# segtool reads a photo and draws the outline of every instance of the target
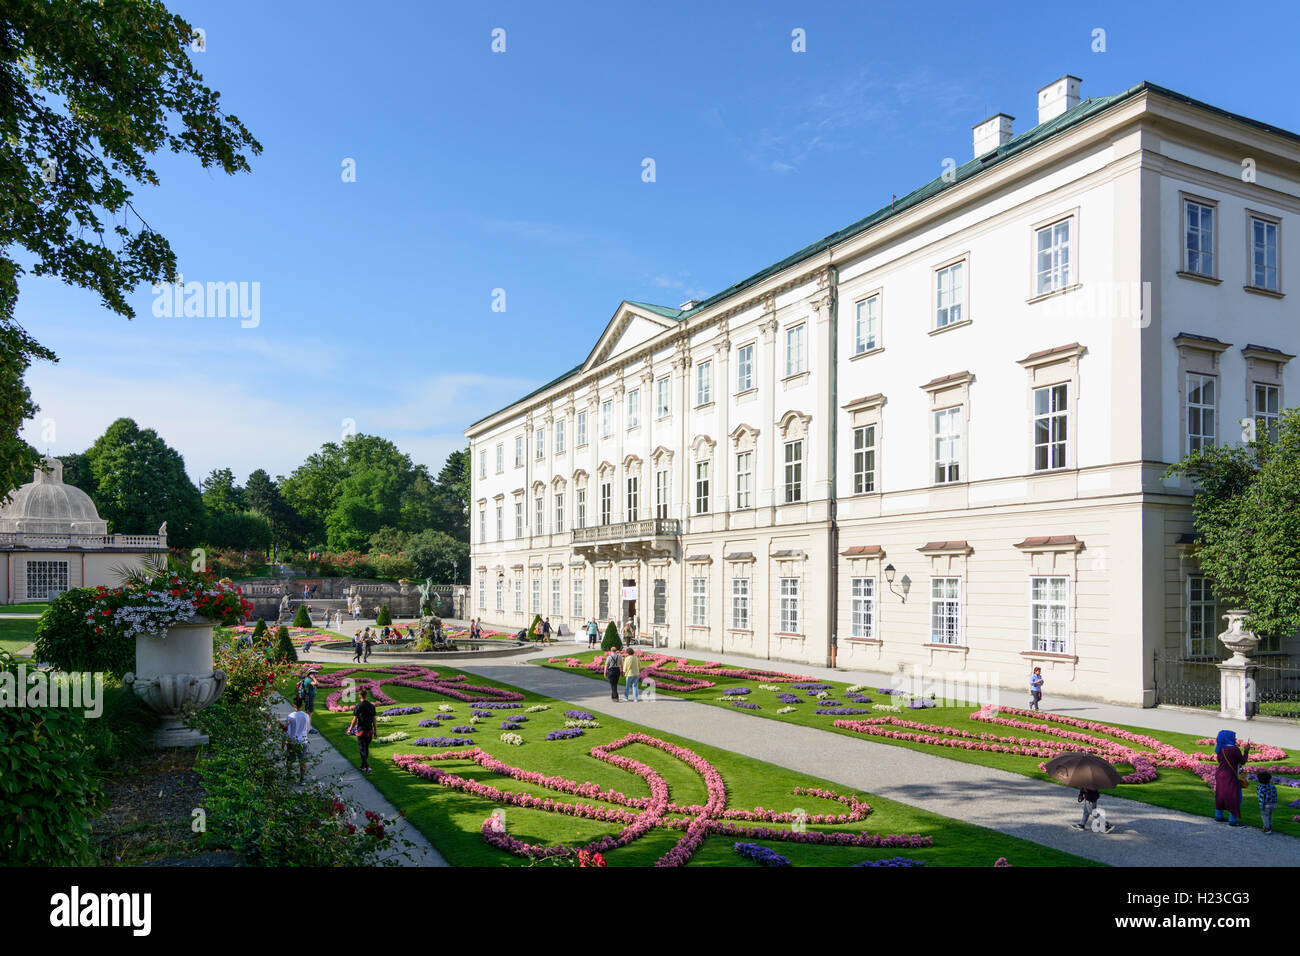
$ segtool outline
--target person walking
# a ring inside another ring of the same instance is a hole
[[[629,648],[626,657],[623,662],[623,669],[625,678],[624,701],[629,700],[629,693],[633,702],[639,702],[639,686],[640,664],[634,648]]]
[[[606,655],[604,662],[604,673],[610,684],[611,698],[615,702],[619,701],[618,689],[622,674],[622,659],[618,649],[611,649]]]
[[[317,691],[317,681],[313,673],[307,673],[297,684],[297,697],[303,702],[303,709],[310,719],[314,719],[314,707]],[[310,732],[315,733],[314,727]]]
[[[292,774],[293,764],[297,762],[299,769],[299,783],[304,782],[307,751],[307,735],[310,729],[311,722],[309,714],[303,711],[304,702],[301,697],[295,697],[293,701],[294,710],[288,716],[286,723],[286,752],[288,773]]]
[[[1041,667],[1034,667],[1030,680],[1030,694],[1029,709],[1036,711],[1040,711],[1040,704],[1042,696],[1042,689],[1044,682],[1041,671]]]
[[[359,632],[355,632],[352,638],[354,650],[353,662],[360,662],[363,648],[362,641],[362,636]]]
[[[625,646],[632,646],[635,642],[635,629],[631,617],[625,620],[622,632],[622,638]]]
[[[1225,823],[1224,816],[1226,811],[1229,826],[1238,827],[1245,826],[1240,819],[1242,792],[1240,775],[1241,767],[1248,761],[1249,747],[1238,748],[1234,731],[1224,730],[1217,734],[1215,752],[1218,765],[1213,777],[1215,801],[1215,821]]]
[[[594,618],[588,621],[586,627],[588,638],[588,647],[592,648],[597,646],[598,625]]]
[[[1272,775],[1266,771],[1260,771],[1256,773],[1257,785],[1257,797],[1262,819],[1263,832],[1272,834],[1272,818],[1278,802],[1276,786],[1271,783]]]
[[[1097,808],[1100,798],[1100,792],[1092,789],[1080,789],[1077,799],[1083,806],[1081,823],[1073,824],[1072,828],[1078,830],[1085,830],[1089,828],[1094,813],[1100,812]],[[1103,813],[1102,818],[1104,826],[1099,832],[1108,833],[1113,829],[1113,825],[1105,821]]]
[[[371,634],[369,628],[367,628],[363,643],[364,647],[363,656],[363,662],[368,662],[374,643],[375,643],[374,638]]]
[[[347,734],[354,734],[357,738],[360,757],[360,769],[368,775],[371,771],[369,763],[369,748],[376,724],[376,710],[374,706],[369,700],[369,689],[360,689],[359,694],[360,701],[354,711],[353,718],[347,730]]]
[[[549,616],[543,620],[542,627],[542,640],[544,644],[550,643],[550,637],[552,630],[549,620]]]

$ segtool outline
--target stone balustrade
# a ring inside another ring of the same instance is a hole
[[[166,551],[168,538],[165,534],[153,535],[129,535],[119,534],[103,535],[81,534],[44,534],[25,532],[0,532],[0,548],[42,550],[81,550]]]

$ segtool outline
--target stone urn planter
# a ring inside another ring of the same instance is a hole
[[[1244,609],[1234,609],[1226,612],[1223,616],[1227,623],[1226,630],[1218,635],[1218,640],[1233,653],[1230,663],[1243,665],[1249,663],[1248,656],[1260,642],[1260,638],[1252,632],[1244,629],[1243,620],[1250,613]]]
[[[1243,627],[1243,621],[1249,612],[1243,609],[1234,609],[1226,612],[1223,616],[1227,623],[1226,629],[1218,635],[1218,641],[1233,652],[1233,656],[1217,665],[1221,676],[1221,716],[1237,719],[1248,719],[1253,716],[1255,702],[1248,654],[1253,651],[1260,641],[1258,636]]]
[[[123,677],[124,686],[131,688],[144,705],[161,718],[161,725],[155,735],[155,744],[160,747],[190,747],[208,742],[208,737],[187,725],[186,719],[189,715],[212,704],[222,695],[226,685],[226,673],[213,667],[213,623],[201,618],[193,618],[189,621],[172,625],[165,634],[141,634],[136,637],[136,670]]]

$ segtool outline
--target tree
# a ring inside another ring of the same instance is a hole
[[[244,496],[249,508],[264,518],[269,524],[274,559],[278,560],[280,546],[300,543],[304,526],[303,519],[284,499],[278,486],[262,468],[249,474],[244,491]]]
[[[1203,571],[1213,579],[1216,594],[1230,605],[1248,609],[1245,627],[1263,636],[1289,636],[1300,630],[1300,409],[1294,408],[1282,412],[1275,443],[1264,432],[1258,440],[1241,446],[1210,446],[1191,454],[1169,468],[1168,474],[1189,477],[1195,484],[1193,503],[1195,528],[1199,538],[1195,553]]]
[[[205,541],[215,547],[242,550],[270,551],[273,543],[272,525],[261,515],[253,511],[209,513],[206,522]]]
[[[310,616],[307,610],[306,605],[300,604],[297,609],[293,618],[292,623],[293,627],[309,628],[313,626]]]
[[[245,511],[247,507],[244,490],[235,483],[233,472],[229,468],[213,469],[200,485],[204,505],[208,516],[234,514]]]
[[[390,526],[385,526],[370,537],[368,544],[369,553],[396,555],[404,552],[410,535],[406,532]]]
[[[20,279],[29,269],[34,276],[51,276],[97,294],[105,308],[130,319],[135,314],[126,297],[140,285],[172,280],[178,263],[168,241],[140,216],[132,201],[134,184],[158,185],[159,179],[148,158],[162,150],[195,156],[204,168],[216,167],[228,174],[249,170],[246,153],[260,154],[261,146],[237,118],[219,109],[219,94],[204,85],[187,52],[196,31],[157,0],[93,3],[76,0],[6,0],[0,19],[0,133],[7,142],[0,154],[0,355],[0,487],[12,487],[35,466],[35,451],[17,439],[18,426],[37,411],[21,378],[33,360],[57,360],[53,353],[30,337],[14,320]]]
[[[415,566],[416,576],[423,578],[431,578],[436,582],[469,583],[469,547],[467,542],[456,540],[443,531],[429,530],[412,536],[407,540],[405,552]]]
[[[618,649],[622,649],[622,644],[618,629],[612,620],[607,624],[601,646],[602,651],[608,651]]]
[[[392,624],[391,613],[387,604],[382,604],[379,608],[376,619],[376,626],[387,626]]]
[[[274,660],[279,661],[298,661],[296,649],[291,639],[288,627],[281,625],[277,630],[275,647],[273,652]]]
[[[458,541],[469,543],[469,511],[471,458],[468,449],[457,449],[450,453],[438,475],[435,490],[437,506],[433,527],[445,532]]]
[[[266,637],[268,629],[265,620],[259,617],[251,635],[251,639],[255,644],[263,641]]]

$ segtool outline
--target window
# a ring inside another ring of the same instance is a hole
[[[499,576],[496,581],[495,604],[495,609],[500,612],[504,607],[504,582],[503,578]]]
[[[698,462],[696,466],[695,489],[695,496],[696,514],[705,514],[709,512],[710,501],[709,494],[709,462]]]
[[[939,577],[932,579],[931,606],[932,631],[931,636],[931,643],[956,645],[960,643],[960,577]]]
[[[1255,217],[1251,217],[1251,285],[1256,288],[1279,292],[1278,257],[1278,223]]]
[[[1214,206],[1184,199],[1185,270],[1191,273],[1211,277],[1215,275],[1214,223]]]
[[[1072,256],[1071,251],[1071,219],[1067,219],[1036,230],[1035,295],[1041,295],[1068,287],[1071,283]]]
[[[496,507],[496,539],[499,541],[503,539],[503,505],[499,504]]]
[[[665,519],[669,517],[669,473],[667,469],[662,469],[656,472],[655,501],[655,517]]]
[[[603,579],[598,582],[598,616],[602,619],[609,618],[610,590],[610,583],[608,579]]]
[[[693,626],[707,626],[707,578],[701,577],[691,578],[691,622]]]
[[[522,436],[515,437],[515,468],[522,467],[524,463],[524,440]]]
[[[600,486],[600,525],[610,525],[612,509],[612,482],[602,482]]]
[[[934,479],[936,483],[958,482],[960,475],[960,464],[961,442],[959,415],[961,406],[934,411]]]
[[[565,496],[563,492],[554,494],[555,511],[554,522],[553,533],[563,533],[564,527],[564,506]]]
[[[664,377],[656,380],[656,417],[660,418],[667,417],[670,413],[671,408],[670,399],[670,377]]]
[[[629,429],[637,427],[639,423],[640,389],[632,389],[627,396],[627,420],[626,427]]]
[[[535,498],[535,518],[534,534],[540,535],[544,533],[544,497],[538,494]]]
[[[657,625],[663,625],[667,623],[667,579],[655,579],[653,583],[653,623]]]
[[[1067,591],[1068,579],[1064,577],[1044,577],[1036,576],[1031,578],[1031,595],[1030,600],[1032,649],[1040,652],[1064,654],[1069,652]]]
[[[627,479],[627,495],[625,521],[638,521],[639,497],[639,476],[629,476]]]
[[[755,346],[751,344],[742,347],[737,350],[737,372],[736,389],[738,393],[747,391],[754,387],[753,380],[753,371]]]
[[[531,612],[537,614],[541,614],[541,580],[540,575],[533,575],[530,580],[531,590]]]
[[[514,579],[515,611],[519,613],[523,611],[524,588],[522,571],[516,571],[514,574]]]
[[[576,528],[586,528],[586,502],[587,492],[586,488],[577,488],[575,495],[575,506]]]
[[[545,459],[545,446],[546,432],[544,428],[538,428],[535,432],[535,459],[540,460]]]
[[[559,617],[562,613],[562,579],[558,576],[552,577],[551,598],[551,609],[550,614]]]
[[[711,400],[711,361],[705,361],[696,366],[696,406],[708,404]]]
[[[26,595],[28,599],[45,599],[53,593],[61,593],[68,590],[68,561],[35,561],[29,560],[26,564]]]
[[[853,577],[851,581],[851,637],[870,639],[874,638],[875,608],[875,579],[870,577]]]
[[[854,429],[853,436],[853,494],[874,493],[876,484],[876,448],[875,425],[868,425]]]
[[[806,325],[801,324],[786,330],[785,345],[785,375],[788,377],[800,374],[806,370],[805,357],[805,335]]]
[[[753,507],[753,452],[747,451],[736,454],[736,509],[747,509]]]
[[[1270,442],[1277,442],[1280,407],[1280,387],[1275,385],[1258,384],[1254,384],[1254,412],[1256,428],[1255,430],[1256,440],[1260,440],[1266,434]]]
[[[487,540],[486,535],[486,508],[481,508],[479,512],[479,541],[484,542]]]
[[[1189,575],[1187,585],[1187,652],[1194,657],[1218,657],[1217,627],[1218,623],[1217,602],[1211,587],[1210,579],[1202,575]]]
[[[555,423],[555,452],[557,455],[565,453],[565,435],[566,429],[564,420],[560,420]]]
[[[803,441],[792,441],[785,444],[784,484],[785,490],[785,503],[791,503],[802,501],[802,485]]]
[[[936,270],[936,303],[935,328],[939,329],[963,321],[964,291],[964,261]]]
[[[498,443],[495,450],[496,464],[496,473],[502,473],[504,469],[504,443]]]
[[[516,500],[515,505],[515,537],[519,538],[524,536],[524,505],[522,500]]]
[[[800,579],[792,577],[781,577],[780,582],[780,628],[782,633],[798,634],[800,625]]]
[[[580,577],[575,577],[572,582],[572,616],[576,618],[580,618],[584,616],[584,580]]]
[[[478,578],[478,610],[486,610],[486,572],[480,572]]]
[[[732,583],[732,628],[738,630],[750,630],[749,611],[749,605],[750,595],[748,578],[733,578]]]
[[[1187,373],[1187,429],[1188,451],[1193,452],[1214,444],[1216,436],[1216,379],[1212,376],[1195,373]]]
[[[480,452],[480,478],[485,480],[487,473],[487,453],[485,449]]]
[[[576,414],[576,447],[584,447],[587,443],[587,412],[581,411]]]
[[[879,348],[880,296],[874,295],[856,304],[856,310],[854,330],[854,355],[859,354]]]
[[[1060,384],[1034,389],[1034,470],[1041,471],[1066,467],[1067,427],[1067,384]]]
[[[606,438],[612,436],[613,430],[613,401],[606,401],[601,404],[601,437]]]

